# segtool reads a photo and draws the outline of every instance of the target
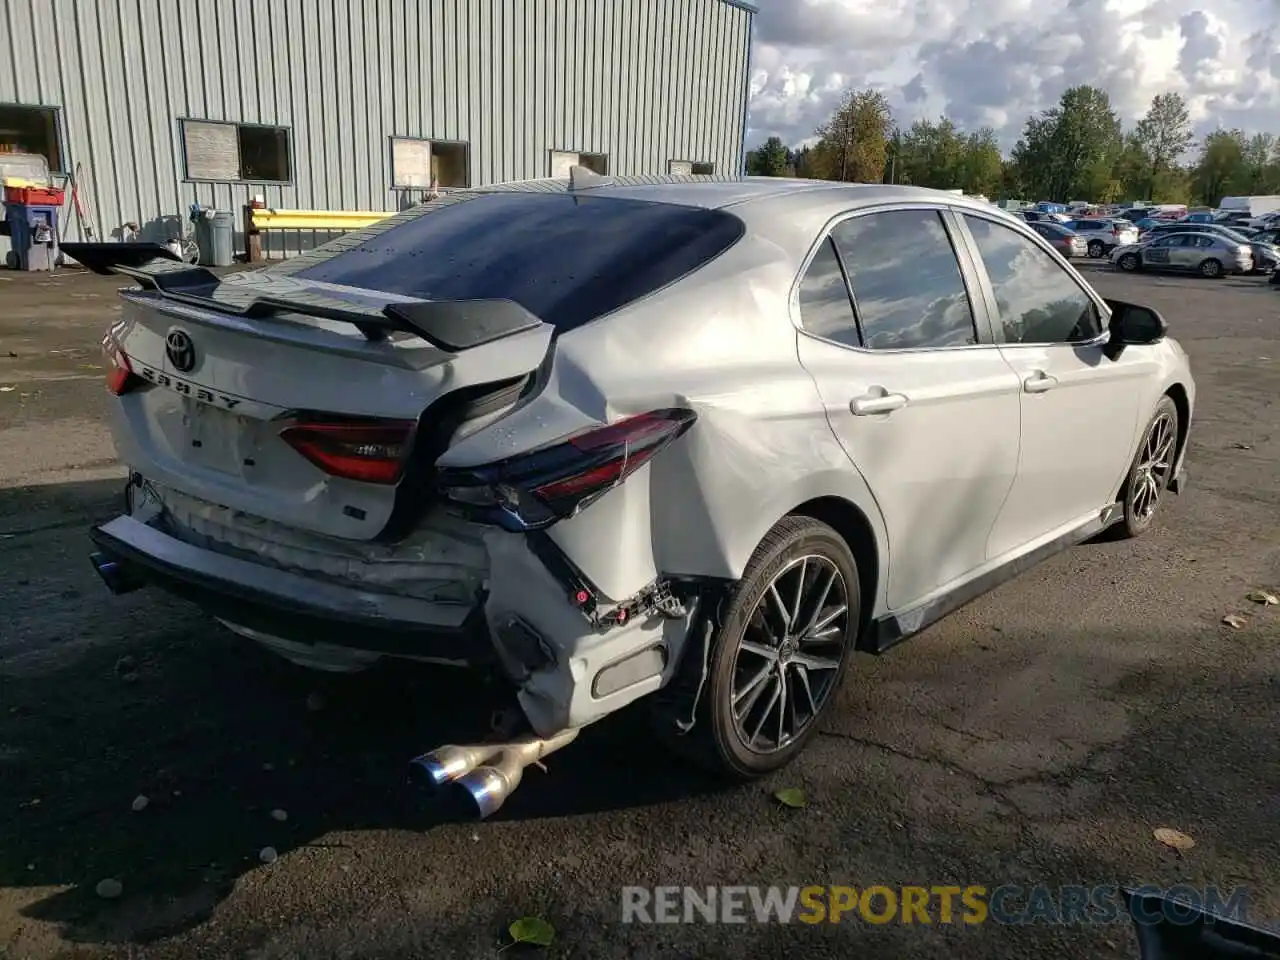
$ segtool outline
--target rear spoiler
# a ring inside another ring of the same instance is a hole
[[[453,354],[539,327],[544,322],[514,301],[501,299],[456,301],[413,300],[388,303],[377,293],[312,284],[293,277],[270,276],[257,271],[220,277],[207,268],[186,264],[169,249],[157,243],[72,243],[61,243],[60,250],[96,274],[127,276],[164,298],[249,318],[260,318],[287,312],[352,324],[370,341],[385,340],[391,332],[407,332]]]

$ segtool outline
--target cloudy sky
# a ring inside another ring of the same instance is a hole
[[[1006,148],[1013,144],[1028,114],[1051,106],[1068,86],[1085,83],[1103,86],[1127,123],[1142,115],[1154,94],[1174,89],[1187,96],[1200,133],[1220,125],[1280,133],[1280,0],[1047,0],[758,0],[748,144],[755,145],[774,133],[793,146],[812,136],[843,88],[875,86],[886,92],[900,121],[945,114],[967,129],[987,124],[998,131]]]

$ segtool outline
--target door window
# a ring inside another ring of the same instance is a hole
[[[860,346],[856,321],[843,272],[831,240],[827,239],[823,242],[807,270],[800,286],[799,299],[802,328],[811,334],[849,346]]]
[[[1004,225],[976,216],[964,215],[992,284],[1006,341],[1013,343],[1071,343],[1092,340],[1102,333],[1099,314],[1095,304],[1071,275],[1048,254],[1020,233]]]
[[[938,210],[921,209],[878,213],[854,217],[833,228],[832,236],[848,275],[864,346],[873,349],[914,349],[958,346],[977,343],[974,316],[955,253]]]

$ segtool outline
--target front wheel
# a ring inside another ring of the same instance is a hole
[[[1123,255],[1118,259],[1117,264],[1122,270],[1129,272],[1137,271],[1141,265],[1139,258],[1135,253],[1128,253]]]
[[[680,736],[667,729],[664,739],[680,753],[720,775],[739,781],[763,776],[788,764],[814,735],[818,721],[835,697],[855,647],[861,614],[858,571],[854,557],[842,537],[828,525],[807,517],[785,517],[765,536],[724,606],[712,642],[693,729]],[[697,658],[701,653],[692,642],[685,655]]]
[[[1220,261],[1211,258],[1205,260],[1200,264],[1199,271],[1201,275],[1207,278],[1217,278],[1223,275],[1223,267]]]
[[[1175,464],[1179,419],[1176,404],[1166,395],[1158,403],[1141,441],[1121,493],[1123,520],[1117,524],[1119,534],[1125,539],[1139,536],[1150,527],[1170,481]]]
[[[1088,245],[1088,256],[1092,258],[1101,258],[1104,253],[1104,247],[1100,240],[1091,240]]]

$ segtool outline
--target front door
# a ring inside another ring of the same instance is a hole
[[[1105,335],[1098,303],[1060,262],[1020,232],[983,216],[967,214],[963,217],[988,278],[1004,358],[1016,373],[1021,392],[1021,446],[1016,480],[991,532],[987,550],[991,559],[1005,556],[1051,534],[1060,533],[1091,518],[1114,499],[1131,459],[1139,414],[1137,381],[1155,373],[1143,351],[1127,350],[1114,362],[1102,354]]]
[[[982,565],[991,528],[1012,485],[1017,463],[1019,420],[1019,381],[985,332],[980,340],[969,295],[949,236],[937,209],[917,207],[857,214],[837,224],[810,264],[799,291],[799,360],[814,378],[833,430],[878,502],[888,535],[887,592],[889,609],[902,610]]]

